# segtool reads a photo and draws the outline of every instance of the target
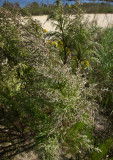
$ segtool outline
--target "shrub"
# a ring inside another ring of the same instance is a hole
[[[91,133],[93,122],[93,112],[97,105],[93,96],[96,91],[93,85],[86,87],[87,80],[82,76],[78,69],[76,76],[72,74],[72,70],[68,66],[63,64],[57,54],[53,55],[51,51],[45,43],[45,36],[46,34],[39,23],[29,18],[25,25],[19,16],[15,15],[15,16],[5,9],[1,8],[0,11],[1,18],[0,19],[0,61],[0,108],[0,131],[2,135],[0,139],[1,143],[0,156],[1,159],[5,158],[9,159],[17,154],[35,147],[38,153],[40,159],[63,159],[69,152],[73,158],[77,154],[81,153],[80,156],[83,157],[88,150],[95,150],[91,138]],[[56,50],[54,46],[54,52]],[[85,131],[84,128],[88,128]]]

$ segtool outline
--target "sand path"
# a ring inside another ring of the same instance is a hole
[[[89,19],[90,22],[94,20],[97,21],[97,25],[101,27],[105,27],[113,25],[113,14],[85,14],[84,17]],[[35,19],[39,21],[41,22],[39,23],[41,23],[43,28],[46,29],[48,30],[46,31],[54,31],[55,29],[56,28],[52,26],[51,21],[47,21],[47,15],[42,15],[44,16],[33,16],[33,19]]]

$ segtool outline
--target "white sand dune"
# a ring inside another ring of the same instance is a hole
[[[96,21],[98,26],[103,27],[107,27],[113,25],[113,14],[86,14],[85,13],[84,18],[88,18],[90,22],[92,21]],[[39,21],[41,22],[39,23],[41,23],[43,28],[46,29],[48,30],[46,31],[53,31],[56,29],[54,28],[56,27],[52,26],[51,21],[47,21],[47,15],[42,15],[44,16],[33,16],[33,19],[35,19]]]

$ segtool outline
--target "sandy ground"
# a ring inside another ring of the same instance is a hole
[[[113,14],[86,14],[85,13],[84,18],[87,18],[90,22],[93,21],[97,21],[97,25],[101,27],[107,27],[113,25]],[[47,21],[47,15],[42,15],[44,16],[33,16],[33,19],[35,19],[39,21],[41,22],[39,23],[41,23],[43,28],[46,29],[48,30],[46,31],[54,31],[55,29],[56,28],[52,26],[51,21]]]
[[[30,151],[27,153],[25,152],[17,155],[11,160],[38,160],[38,158],[37,154],[34,153],[36,152]]]

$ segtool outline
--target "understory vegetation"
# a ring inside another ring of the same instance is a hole
[[[17,155],[26,151],[34,150],[38,156],[39,160],[113,160],[113,37],[113,28],[99,28],[94,22],[83,21],[83,11],[78,4],[72,9],[75,14],[72,20],[68,11],[66,12],[60,4],[60,1],[57,1],[55,10],[50,12],[48,19],[51,20],[56,28],[55,32],[49,32],[44,28],[42,28],[38,21],[34,21],[29,15],[27,22],[24,22],[23,17],[2,7],[0,9],[0,160],[10,160]]]

